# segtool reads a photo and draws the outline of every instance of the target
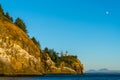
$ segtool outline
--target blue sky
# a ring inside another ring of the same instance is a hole
[[[7,11],[11,14],[10,15],[14,17],[14,19],[18,17],[22,18],[26,24],[27,25],[28,33],[31,37],[34,36],[39,40],[42,48],[47,47],[54,49],[59,52],[63,51],[65,52],[66,50],[71,54],[77,55],[78,57],[84,65],[85,66],[85,70],[94,69],[106,68],[114,70],[120,70],[120,63],[119,65],[120,57],[120,8],[120,1],[118,0],[0,0],[5,12]]]

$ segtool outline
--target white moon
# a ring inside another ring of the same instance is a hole
[[[107,16],[109,13],[109,11],[104,12],[106,13]]]

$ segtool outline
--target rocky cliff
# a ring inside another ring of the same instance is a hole
[[[48,54],[47,53],[43,53],[41,49],[30,39],[28,35],[17,26],[14,24],[2,14],[0,12],[0,74],[3,75],[34,75],[51,74],[70,74],[83,73],[83,65],[79,60],[74,58],[66,57],[60,62],[59,66],[56,66],[56,63],[52,61]],[[70,58],[72,62],[70,63],[66,62],[65,58]]]

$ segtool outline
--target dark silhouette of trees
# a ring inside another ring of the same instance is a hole
[[[13,18],[9,16],[9,13],[7,11],[6,14],[5,14],[1,4],[0,5],[0,13],[6,17],[11,21],[13,22]]]
[[[35,37],[32,37],[31,39],[37,46],[41,47],[39,41],[37,41]]]
[[[57,52],[55,51],[53,50],[55,49],[49,49],[49,55],[54,62],[57,62],[58,58],[59,57]]]
[[[43,51],[43,53],[47,53],[51,59],[53,61],[54,61],[56,66],[58,67],[61,63],[62,62],[66,62],[64,63],[70,64],[74,62],[77,58],[77,56],[73,55],[65,55],[62,51],[61,54],[62,55],[59,55],[60,53],[56,52],[54,49],[50,49],[46,47],[45,47]],[[68,53],[68,51],[65,52]]]
[[[9,16],[9,14],[10,13],[6,12],[5,17],[6,17],[11,21],[13,22],[13,18]]]
[[[43,53],[49,53],[49,50],[46,46],[43,51],[45,52]]]
[[[4,12],[2,7],[0,3],[0,14],[1,12],[4,16]]]
[[[26,25],[25,24],[22,19],[18,18],[16,19],[14,24],[15,24],[26,33],[27,33]]]
[[[48,54],[52,61],[53,61],[57,64],[55,65],[59,65],[60,61],[59,53],[55,51],[53,50],[55,49],[50,49],[46,47],[45,48],[43,51],[43,52]]]

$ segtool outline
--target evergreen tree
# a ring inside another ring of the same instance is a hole
[[[49,50],[46,46],[44,50],[45,53],[49,53]]]
[[[4,12],[2,7],[0,3],[0,14],[1,12],[4,16]]]
[[[6,12],[5,16],[11,21],[13,22],[13,18],[9,16],[9,14],[10,13]]]
[[[35,37],[32,37],[31,39],[34,43],[40,47],[40,45],[39,41],[37,41]]]
[[[27,33],[26,25],[25,24],[22,19],[18,18],[15,20],[15,24],[26,33]]]

